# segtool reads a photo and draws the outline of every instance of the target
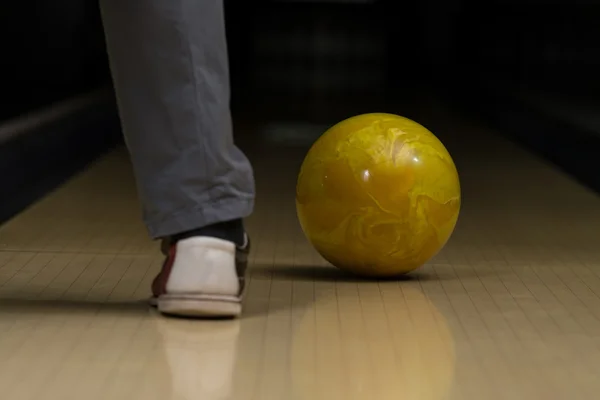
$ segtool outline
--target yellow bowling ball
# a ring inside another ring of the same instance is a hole
[[[306,236],[320,254],[336,267],[361,275],[375,277],[389,277],[409,272],[424,264],[443,247],[451,235],[457,222],[461,202],[459,177],[452,158],[442,143],[425,127],[409,119],[392,114],[374,113],[352,117],[333,126],[313,144],[302,165],[297,183],[296,204],[299,221]]]

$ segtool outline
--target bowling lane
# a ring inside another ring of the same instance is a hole
[[[462,179],[464,207],[456,231],[446,248],[431,262],[401,281],[371,282],[351,278],[328,266],[310,247],[297,224],[293,202],[296,173],[308,142],[322,126],[301,125],[302,130],[279,123],[240,125],[242,144],[255,163],[258,193],[256,214],[247,222],[255,242],[245,313],[241,320],[204,322],[163,319],[145,306],[149,283],[162,262],[156,245],[145,237],[126,151],[121,149],[96,162],[86,171],[0,227],[0,391],[5,399],[257,399],[342,399],[479,400],[596,398],[600,388],[600,267],[600,198],[562,173],[478,123],[452,113],[435,102],[413,116],[439,134],[454,157]]]

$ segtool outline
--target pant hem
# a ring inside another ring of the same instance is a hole
[[[248,199],[237,199],[223,200],[207,205],[198,206],[192,209],[180,211],[166,218],[159,221],[150,219],[145,220],[149,235],[154,239],[164,238],[194,229],[221,222],[237,219],[246,218],[252,213],[254,205],[254,198]]]

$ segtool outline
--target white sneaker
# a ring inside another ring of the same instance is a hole
[[[152,283],[153,296],[150,302],[162,313],[175,316],[209,318],[235,317],[241,314],[241,304],[245,286],[245,278],[248,254],[250,249],[249,241],[247,237],[244,246],[238,247],[232,242],[216,238],[199,236],[181,240],[169,246],[165,261],[161,271]]]

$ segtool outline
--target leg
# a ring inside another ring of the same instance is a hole
[[[159,306],[165,313],[177,303],[183,314],[223,314],[221,306],[206,310],[206,302],[235,302],[237,311],[243,283],[238,282],[236,275],[244,261],[247,248],[241,249],[221,231],[241,227],[241,219],[251,214],[254,198],[254,185],[251,165],[233,142],[229,106],[229,83],[222,0],[127,0],[100,0],[111,66],[126,142],[130,152],[143,209],[144,219],[152,238],[174,237],[180,240],[172,245],[163,272],[152,287]],[[214,272],[220,277],[215,282]],[[210,284],[205,282],[210,275]]]
[[[143,208],[144,217],[152,238],[165,237],[220,222],[246,217],[252,210],[254,193],[252,171],[247,159],[233,143],[229,110],[229,83],[222,0],[154,0],[140,1],[102,0],[101,4],[110,59],[127,145],[130,150]]]

